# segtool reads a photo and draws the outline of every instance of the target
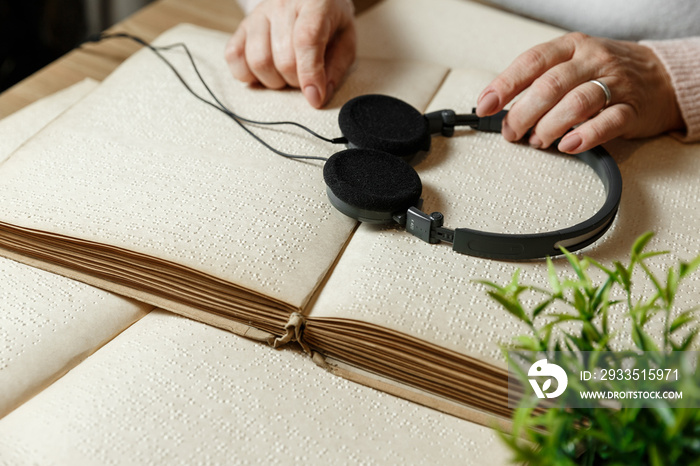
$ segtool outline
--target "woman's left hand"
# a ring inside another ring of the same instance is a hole
[[[653,136],[667,131],[684,128],[684,124],[670,77],[652,49],[636,43],[591,37],[580,33],[571,33],[532,48],[521,55],[482,92],[477,103],[477,115],[484,116],[496,113],[523,91],[527,90],[518,101],[513,104],[502,124],[502,134],[509,141],[519,140],[531,129],[529,142],[533,147],[546,148],[563,135],[557,149],[567,153],[579,153],[617,137],[632,138]],[[610,98],[606,106],[606,94],[603,87],[590,80],[598,80],[610,90]]]

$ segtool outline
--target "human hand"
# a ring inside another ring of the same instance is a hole
[[[483,91],[477,102],[477,114],[482,117],[499,111],[522,91],[527,90],[518,101],[513,104],[503,122],[502,134],[509,141],[520,140],[530,128],[529,144],[540,149],[548,147],[558,138],[564,136],[557,147],[561,152],[580,153],[617,137],[632,138],[653,136],[670,130],[683,128],[684,124],[673,87],[664,66],[651,49],[637,43],[591,37],[580,33],[571,33],[546,43],[536,46],[522,54]],[[604,90],[591,80],[599,80],[610,89],[611,100],[605,109],[606,96]],[[580,125],[565,135],[569,128]]]
[[[266,0],[258,5],[242,22],[227,44],[225,54],[232,76],[244,82],[261,84],[269,88],[278,89],[287,85],[300,88],[308,102],[317,109],[329,100],[340,81],[355,58],[356,38],[354,20],[354,8],[351,0]]]

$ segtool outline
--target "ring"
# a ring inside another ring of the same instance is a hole
[[[600,87],[603,91],[605,95],[605,102],[603,106],[603,109],[607,108],[610,105],[612,96],[610,90],[606,84],[599,80],[593,79],[595,80],[590,80],[589,82],[593,83]]]

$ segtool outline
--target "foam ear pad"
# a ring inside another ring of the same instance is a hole
[[[384,95],[369,94],[356,97],[347,102],[341,109],[339,115],[339,126],[341,131],[350,143],[349,147],[372,149],[390,153],[402,157],[409,157],[421,151],[429,151],[431,138],[427,119],[416,109],[410,105],[398,99]]]
[[[389,223],[393,221],[393,214],[404,213],[411,207],[416,205],[419,201],[422,190],[422,183],[417,173],[409,164],[393,155],[383,152],[365,149],[349,149],[337,153],[330,157],[324,166],[323,174],[327,187],[327,191],[332,204],[343,213],[364,222],[375,223]]]

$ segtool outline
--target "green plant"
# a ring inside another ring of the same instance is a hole
[[[555,352],[594,355],[612,352],[609,313],[613,306],[624,306],[631,322],[630,334],[636,349],[661,356],[691,349],[699,331],[694,308],[679,312],[675,310],[675,300],[680,283],[700,266],[700,256],[689,262],[682,262],[666,271],[663,279],[653,272],[648,260],[666,252],[646,252],[645,248],[653,235],[649,232],[638,238],[631,249],[629,263],[614,262],[609,268],[588,257],[580,258],[563,250],[574,277],[561,280],[548,258],[549,290],[521,284],[517,271],[509,284],[502,286],[489,282],[480,282],[487,286],[489,296],[529,327],[531,334],[517,337],[507,349],[551,354]],[[695,408],[700,402],[700,373],[685,367],[679,382],[687,409],[672,408],[666,400],[655,400],[649,408],[629,407],[618,408],[594,407],[570,409],[560,405],[543,409],[536,398],[524,397],[514,412],[512,433],[500,435],[514,453],[514,461],[535,465],[604,464],[648,464],[652,465],[687,464],[700,464],[700,410]],[[649,297],[636,297],[633,281],[645,276],[651,282],[654,293]],[[659,319],[662,325],[660,340],[652,338],[647,329],[651,321]],[[601,284],[595,285],[590,273],[595,268],[602,277]],[[527,374],[521,373],[517,377],[527,387]],[[574,373],[581,368],[573,364],[567,369]],[[531,307],[525,304],[533,301],[532,296],[540,296]]]

